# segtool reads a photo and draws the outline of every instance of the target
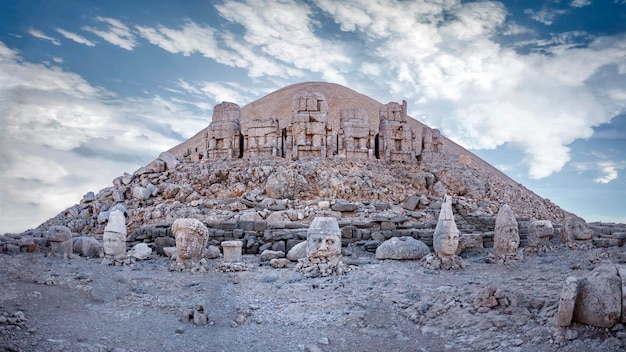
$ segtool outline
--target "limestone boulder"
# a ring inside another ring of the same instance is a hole
[[[140,200],[146,200],[150,198],[152,194],[152,191],[146,188],[139,186],[135,186],[137,187],[134,187],[132,192],[133,198]]]
[[[281,251],[276,251],[267,249],[262,252],[259,259],[262,262],[270,261],[270,260],[278,258],[283,258],[285,257],[285,253]]]
[[[209,245],[204,254],[204,258],[210,259],[214,259],[218,258],[222,256],[222,254],[218,246]]]
[[[178,159],[172,153],[168,152],[163,152],[159,155],[158,159],[164,162],[166,171],[167,170],[171,170],[176,168],[179,164],[180,163]]]
[[[412,260],[418,260],[430,253],[430,250],[426,244],[411,237],[406,236],[404,237],[394,237],[384,242],[377,248],[375,253],[376,259]]]
[[[283,167],[275,168],[275,172],[268,176],[265,186],[264,191],[268,198],[283,199],[295,198],[309,187],[308,183],[304,177],[295,170]]]
[[[617,268],[613,266],[603,266],[597,268],[584,278],[580,279],[578,286],[578,292],[573,313],[573,321],[599,327],[610,328],[620,321],[622,308],[622,283],[620,278],[617,273]]]
[[[86,237],[83,236],[74,238],[73,243],[73,252],[81,256],[86,257],[98,258],[104,256],[104,251],[103,244],[99,241],[92,237]]]
[[[306,240],[295,245],[291,248],[287,254],[287,258],[291,261],[296,262],[300,259],[306,258],[307,254],[307,245]]]
[[[564,286],[562,289],[559,302],[557,314],[557,324],[560,326],[569,326],[571,323],[577,296],[578,294],[578,279],[574,277],[568,277]]]
[[[152,253],[152,249],[145,243],[140,243],[136,245],[128,252],[128,256],[132,257],[138,260],[143,260],[148,259],[148,258]]]

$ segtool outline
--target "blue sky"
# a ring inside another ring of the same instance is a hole
[[[213,106],[224,100],[244,105],[286,85],[306,81],[329,81],[347,86],[382,102],[407,100],[410,114],[484,158],[530,189],[590,221],[626,221],[626,0],[601,0],[426,1],[344,0],[140,1],[3,0],[0,5],[0,232],[20,232],[34,227],[80,200],[85,193],[107,187],[115,177],[145,165],[162,152],[185,140],[209,124]]]

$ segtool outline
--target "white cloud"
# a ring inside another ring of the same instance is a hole
[[[221,5],[217,5],[216,8],[221,16],[229,21],[242,25],[245,29],[244,40],[248,45],[264,55],[296,67],[298,69],[321,73],[328,80],[345,82],[340,72],[342,65],[351,64],[351,59],[345,54],[342,46],[332,41],[322,39],[314,33],[315,22],[312,11],[309,7],[296,2],[288,1],[258,0],[248,0],[244,2],[228,1]]]
[[[552,9],[545,7],[537,12],[531,9],[528,9],[524,11],[527,14],[533,19],[544,24],[549,26],[552,25],[557,17],[568,13],[568,10],[564,10]]]
[[[75,42],[89,46],[95,46],[95,43],[75,33],[64,30],[60,28],[56,28],[56,31],[61,34],[68,39],[75,41]]]
[[[100,30],[93,27],[86,26],[81,29],[92,33],[102,38],[112,44],[128,50],[131,50],[138,45],[134,35],[130,30],[130,28],[117,19],[101,17],[99,16],[95,19],[108,25],[108,31]]]
[[[606,184],[616,179],[617,179],[618,175],[617,167],[614,163],[610,162],[601,162],[598,166],[600,167],[603,173],[603,176],[594,179],[594,182]]]
[[[570,4],[570,6],[578,8],[584,7],[592,4],[592,1],[590,0],[573,0]]]
[[[55,38],[46,35],[41,31],[34,28],[29,28],[28,33],[35,37],[39,39],[47,40],[51,42],[55,45],[61,45],[61,43]]]
[[[572,166],[578,170],[580,174],[587,174],[592,176],[594,182],[602,184],[607,184],[617,179],[619,175],[619,170],[622,170],[626,168],[626,161],[599,160],[601,161],[585,162],[578,162],[572,163]],[[601,159],[606,159],[606,157],[602,155],[596,155],[596,153],[591,153]]]
[[[0,41],[0,101],[0,164],[3,171],[0,175],[0,231],[22,231],[29,227],[33,227],[59,212],[59,207],[74,205],[87,191],[98,191],[124,172],[132,171],[152,160],[161,152],[192,136],[207,125],[210,120],[205,114],[197,115],[189,111],[184,104],[157,96],[149,98],[116,98],[109,92],[94,87],[80,76],[57,67],[31,63],[20,58],[16,52]]]

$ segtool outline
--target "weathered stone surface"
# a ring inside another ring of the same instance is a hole
[[[565,284],[562,289],[560,297],[558,309],[557,314],[557,324],[560,326],[569,326],[572,320],[574,309],[578,293],[578,279],[574,277],[568,277]]]
[[[273,268],[284,268],[288,266],[289,260],[286,258],[274,258],[270,260],[270,266]]]
[[[458,247],[459,239],[459,231],[456,225],[452,209],[452,198],[449,196],[445,196],[444,201],[441,206],[441,209],[433,237],[433,245],[436,255],[441,258],[451,258],[456,255],[456,251]]]
[[[152,249],[145,243],[139,243],[129,250],[127,254],[130,257],[132,257],[138,260],[144,260],[148,258],[152,253]]]
[[[269,261],[276,258],[281,258],[285,257],[285,253],[281,251],[276,251],[267,249],[262,252],[259,259],[262,262]]]
[[[533,247],[537,247],[547,245],[550,237],[554,234],[554,229],[551,221],[547,220],[537,220],[533,221],[529,224],[527,240],[528,240],[528,246]]]
[[[253,158],[264,157],[274,157],[279,155],[279,147],[281,144],[281,136],[278,119],[274,116],[268,117],[263,117],[255,116],[249,120],[242,123],[242,129],[244,136],[244,156]]]
[[[576,217],[569,217],[564,220],[561,232],[561,239],[563,243],[569,243],[573,242],[577,240],[587,240],[591,238],[594,232],[588,228],[586,222],[582,218]]]
[[[626,266],[621,265],[623,266],[618,266],[617,271],[618,269],[618,276],[619,276],[621,280],[622,308],[622,312],[621,321],[623,324],[626,323]]]
[[[311,224],[307,232],[307,257],[317,257],[339,255],[341,254],[341,232],[337,220],[331,217],[316,217]]]
[[[146,200],[150,198],[152,194],[152,191],[146,188],[139,186],[137,186],[133,188],[133,192],[132,193],[133,197],[139,200]]]
[[[218,258],[222,256],[222,254],[218,246],[209,245],[204,254],[204,257],[208,259],[214,259]]]
[[[96,258],[104,256],[104,249],[103,244],[99,241],[92,237],[75,237],[73,241],[73,252],[85,257],[92,257]]]
[[[421,141],[421,136],[415,139],[415,133],[411,127],[407,120],[407,102],[403,100],[402,104],[395,102],[391,102],[380,107],[379,112],[379,121],[380,119],[378,140],[379,150],[379,158],[387,160],[396,161],[412,162],[416,159],[417,151],[417,144],[421,147],[421,143],[416,142],[417,140]]]
[[[47,238],[49,240],[51,248],[51,254],[61,256],[65,258],[69,257],[73,250],[73,246],[72,235],[70,229],[66,227],[62,226],[53,226],[48,229]]]
[[[354,108],[342,108],[340,111],[340,129],[337,138],[337,153],[347,159],[370,159],[374,158],[375,152],[375,140],[374,132],[370,128],[368,112],[366,109]]]
[[[200,260],[207,245],[209,236],[209,232],[207,228],[203,223],[196,219],[188,218],[179,218],[181,219],[176,219],[172,225],[172,231],[176,240],[177,257],[177,261],[184,264],[191,264]]]
[[[119,210],[115,210],[109,214],[108,222],[104,230],[103,241],[104,253],[107,255],[117,257],[125,254],[126,250],[126,239],[127,233],[126,224],[126,220],[123,213]]]
[[[176,168],[179,164],[180,163],[178,159],[172,153],[168,152],[161,152],[158,158],[164,162],[165,166],[165,170],[171,170]]]
[[[610,328],[620,321],[622,306],[622,296],[621,292],[622,284],[621,280],[617,274],[617,268],[613,266],[603,266],[595,269],[589,275],[579,280],[578,291],[572,320],[594,326]]]
[[[225,241],[221,243],[223,250],[224,262],[242,262],[242,251],[243,241]]]
[[[505,204],[500,209],[496,218],[496,223],[494,231],[494,252],[498,255],[510,255],[515,254],[519,246],[520,242],[518,223],[515,218],[515,216],[509,205]]]
[[[240,108],[237,104],[229,102],[223,102],[214,106],[212,120],[208,127],[206,136],[207,146],[206,152],[208,157],[213,158],[231,158],[240,157],[243,152],[240,147],[242,143],[242,139],[240,127],[240,119],[241,115]]]
[[[408,209],[406,210],[412,211],[416,209],[420,201],[420,197],[416,196],[409,196],[403,204],[403,208]]]
[[[331,206],[332,211],[343,212],[352,212],[356,210],[357,210],[358,206],[355,204],[347,202],[337,202]]]
[[[306,157],[325,157],[329,156],[328,151],[334,149],[332,144],[332,138],[328,139],[328,132],[333,128],[328,123],[328,105],[325,96],[319,92],[300,91],[293,96],[292,103],[292,117],[289,125],[286,130],[287,134],[286,139],[286,157],[294,160]]]
[[[294,262],[299,260],[300,259],[306,258],[307,252],[307,243],[308,242],[304,241],[297,244],[291,248],[287,254],[287,259]]]
[[[484,249],[483,238],[483,234],[461,234],[459,238],[459,244],[457,248],[456,254],[458,255],[462,253],[463,251],[468,250],[482,251]]]
[[[382,243],[376,250],[375,255],[376,259],[412,260],[416,260],[420,259],[431,252],[427,245],[422,242],[411,237],[394,237]]]

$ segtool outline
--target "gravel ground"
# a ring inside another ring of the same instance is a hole
[[[102,260],[77,257],[62,259],[47,257],[41,253],[0,256],[0,351],[328,351],[623,351],[626,347],[626,328],[620,323],[611,330],[576,324],[560,329],[554,321],[561,288],[567,276],[583,276],[599,264],[624,265],[625,249],[616,247],[586,250],[552,249],[538,256],[527,256],[524,260],[506,264],[486,264],[484,252],[466,256],[467,269],[456,271],[436,271],[423,268],[417,261],[379,261],[359,247],[349,247],[344,250],[345,260],[354,270],[340,277],[306,278],[294,270],[295,263],[281,270],[259,262],[257,256],[243,256],[250,270],[227,273],[219,271],[220,259],[212,260],[207,273],[170,272],[168,259],[158,256],[127,266],[102,265]],[[180,318],[196,305],[202,305],[208,316],[207,325],[195,325]]]

